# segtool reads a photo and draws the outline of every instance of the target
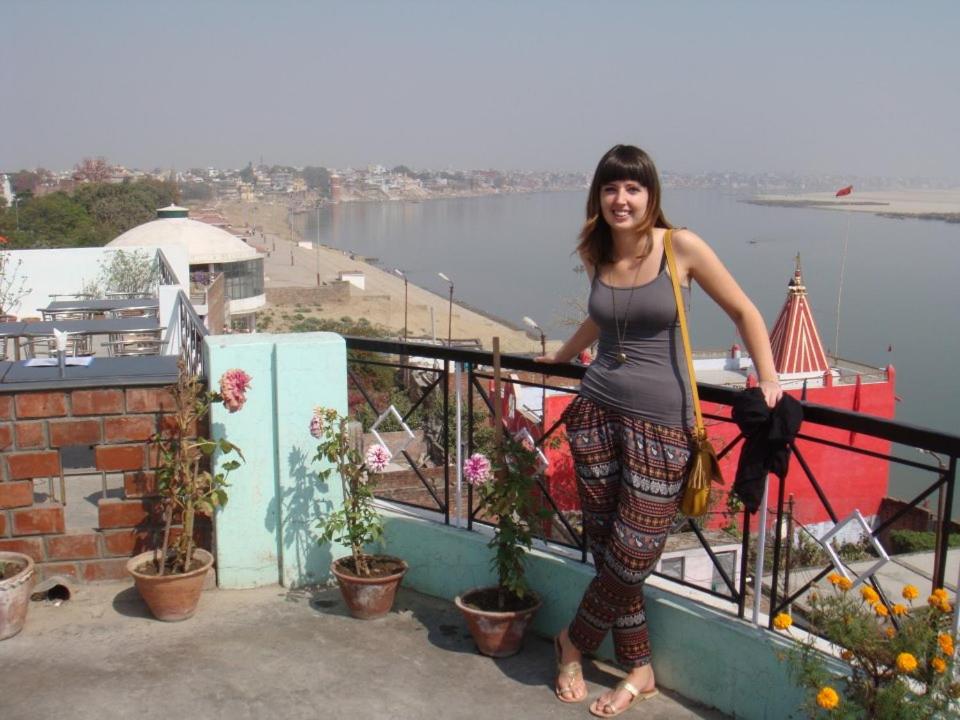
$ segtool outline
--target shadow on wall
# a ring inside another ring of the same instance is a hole
[[[315,518],[332,510],[332,503],[326,497],[330,487],[318,478],[317,473],[308,467],[313,458],[298,447],[293,447],[287,456],[288,472],[291,483],[288,487],[277,488],[274,497],[268,505],[265,520],[266,529],[275,533],[282,552],[281,583],[288,587],[298,587],[326,581],[333,558],[329,545],[319,546],[314,528]]]

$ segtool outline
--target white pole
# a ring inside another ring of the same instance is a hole
[[[834,357],[839,359],[840,310],[841,306],[842,290],[849,237],[851,213],[847,210],[847,219],[846,230],[843,243],[837,304],[836,315],[835,341],[833,351]]]
[[[456,527],[462,527],[461,515],[462,511],[462,477],[463,467],[462,450],[463,446],[462,439],[462,427],[461,418],[462,398],[461,379],[462,363],[454,362],[455,392],[455,436],[456,486],[455,490],[456,504]]]
[[[764,489],[758,519],[759,525],[757,555],[754,580],[753,624],[759,625],[760,610],[762,591],[762,583],[765,555],[766,528],[768,513],[769,474],[764,480]]]

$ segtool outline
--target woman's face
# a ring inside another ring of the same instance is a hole
[[[614,232],[619,232],[635,230],[640,227],[647,210],[649,198],[648,190],[637,182],[632,180],[622,180],[608,183],[600,187],[600,205],[603,218]]]

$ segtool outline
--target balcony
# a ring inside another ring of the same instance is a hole
[[[561,706],[552,698],[549,638],[569,619],[592,572],[573,512],[558,498],[550,481],[542,483],[543,503],[557,512],[527,562],[529,580],[545,599],[526,651],[514,660],[493,662],[473,656],[461,622],[446,601],[468,588],[490,583],[487,519],[457,478],[456,407],[489,408],[490,353],[308,333],[300,335],[208,336],[203,343],[207,378],[217,378],[228,368],[241,367],[254,378],[244,412],[233,415],[214,407],[211,430],[243,448],[247,463],[231,476],[230,502],[216,520],[217,582],[222,590],[261,588],[247,593],[207,593],[197,617],[177,629],[118,618],[132,649],[175,647],[189,637],[218,638],[189,660],[213,668],[219,682],[249,703],[264,702],[295,717],[323,706],[367,716],[421,717],[429,712],[487,717],[583,717],[584,708]],[[783,718],[796,711],[802,699],[778,657],[790,642],[769,629],[771,616],[791,603],[796,608],[832,567],[828,562],[793,574],[785,591],[786,501],[783,484],[770,484],[766,516],[734,515],[743,538],[696,524],[683,529],[673,557],[705,559],[712,570],[693,576],[664,567],[647,582],[647,605],[659,685],[675,694],[737,718]],[[345,413],[349,403],[375,419],[400,398],[379,396],[367,380],[371,372],[392,372],[410,388],[399,414],[426,448],[433,441],[432,460],[396,448],[394,461],[403,471],[404,494],[398,494],[385,476],[382,489],[385,523],[384,550],[411,563],[399,607],[386,621],[367,624],[346,620],[337,594],[323,591],[313,601],[295,590],[327,582],[330,563],[343,549],[316,544],[312,529],[314,508],[342,498],[338,483],[318,484],[311,461],[314,444],[307,425],[314,406],[323,405]],[[877,537],[928,499],[942,498],[941,508],[952,505],[960,438],[859,414],[807,404],[805,425],[794,462],[828,508],[831,502],[818,481],[826,470],[811,461],[806,444],[829,444],[849,462],[879,454],[821,437],[816,428],[827,428],[895,445],[882,457],[929,477],[922,491],[869,530]],[[946,583],[953,593],[958,557],[947,547],[953,524],[945,511],[936,520],[936,551],[930,554],[927,573],[909,575],[923,591]],[[562,394],[584,372],[581,366],[554,367],[549,379],[529,359],[503,356],[503,372],[518,374],[517,384]],[[143,612],[127,591],[110,586],[89,611],[109,605],[122,615]],[[33,646],[31,624],[17,640],[38,660],[64,638],[44,628]],[[232,678],[272,672],[273,667],[285,676],[258,694]],[[471,452],[480,423],[461,411],[462,452]],[[878,588],[910,570],[911,563],[891,562],[872,578]],[[712,717],[707,712],[654,705],[661,717]],[[733,393],[703,385],[702,396],[720,406],[729,406]],[[546,450],[558,428],[548,412],[536,444]],[[391,647],[390,656],[363,651],[368,633],[375,648]],[[588,669],[588,681],[607,686],[610,678]],[[945,457],[943,465],[928,462],[918,449]],[[430,428],[428,406],[444,420]],[[267,658],[252,671],[246,657]],[[91,561],[73,562],[81,577]],[[227,609],[227,617],[212,617],[219,606]],[[0,643],[0,661],[12,645]],[[758,543],[758,526],[768,539]],[[613,656],[608,644],[599,654]],[[715,422],[730,421],[718,412]]]

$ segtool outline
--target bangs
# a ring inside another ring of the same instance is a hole
[[[595,184],[597,188],[612,182],[625,181],[635,181],[645,188],[651,191],[658,186],[656,170],[650,157],[644,152],[638,148],[624,145],[619,145],[609,151],[601,161],[595,173]]]

